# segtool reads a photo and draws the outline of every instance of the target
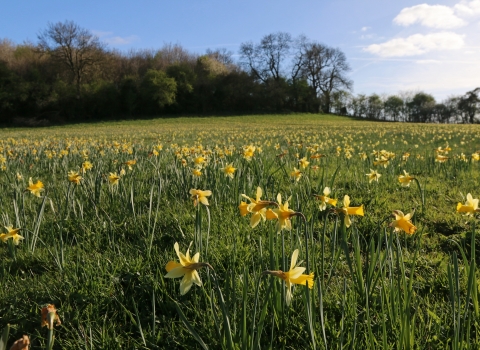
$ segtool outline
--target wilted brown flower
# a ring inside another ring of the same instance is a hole
[[[61,322],[56,309],[54,305],[50,304],[45,307],[42,308],[42,314],[41,327],[45,326],[49,329],[53,329],[53,323],[55,322],[57,326],[61,324]]]
[[[28,350],[30,342],[29,338],[27,335],[23,335],[23,337],[14,342],[10,350]]]

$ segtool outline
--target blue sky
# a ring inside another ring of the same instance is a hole
[[[480,0],[440,0],[436,1],[390,0],[217,0],[125,1],[96,1],[46,0],[42,1],[16,0],[5,2],[2,6],[2,20],[0,24],[0,38],[7,38],[17,43],[27,40],[36,42],[38,33],[50,22],[72,20],[95,33],[111,47],[124,51],[134,48],[159,48],[166,43],[178,43],[190,51],[202,54],[208,48],[225,48],[237,55],[240,44],[247,41],[259,42],[262,36],[279,31],[288,32],[294,36],[304,34],[309,38],[340,49],[345,53],[352,68],[350,75],[354,82],[354,93],[365,93],[392,94],[400,92],[421,90],[430,93],[440,100],[455,94],[461,94],[480,86]]]

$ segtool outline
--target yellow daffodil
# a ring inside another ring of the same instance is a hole
[[[294,284],[305,285],[308,283],[308,288],[312,289],[314,285],[314,273],[307,274],[303,274],[306,268],[296,266],[299,252],[297,248],[293,253],[291,259],[290,270],[286,272],[280,270],[274,271],[270,271],[268,270],[263,273],[268,274],[277,277],[285,281],[286,289],[286,304],[290,305],[293,296],[292,291],[292,287]]]
[[[412,176],[410,176],[404,169],[404,175],[399,175],[398,179],[402,186],[407,187],[409,187],[410,186],[410,182],[415,178]]]
[[[110,184],[113,185],[118,185],[120,179],[120,175],[119,177],[115,171],[115,173],[111,173],[110,171],[108,179]]]
[[[199,269],[202,267],[212,267],[207,263],[200,263],[199,260],[200,253],[197,252],[191,259],[190,254],[188,248],[185,255],[180,252],[178,243],[174,243],[174,248],[180,262],[173,261],[169,261],[166,266],[167,274],[163,277],[168,278],[178,278],[183,277],[183,278],[180,284],[180,294],[183,295],[187,293],[191,288],[194,283],[201,287],[202,283],[199,275],[197,271]]]
[[[131,167],[136,164],[136,160],[134,159],[135,160],[130,160],[124,163],[126,165],[127,165],[129,170],[130,170],[134,169]]]
[[[202,174],[201,170],[197,169],[198,168],[193,168],[192,170],[192,174],[197,177],[203,176],[202,175]]]
[[[91,170],[93,167],[92,163],[90,161],[86,161],[82,163],[82,171],[85,172],[88,170]]]
[[[303,157],[303,158],[299,160],[299,163],[302,169],[303,169],[307,168],[310,163],[311,162],[308,162],[306,157]]]
[[[251,146],[244,147],[243,156],[247,161],[250,161],[254,155],[256,148],[255,146],[249,145]]]
[[[344,196],[343,205],[344,205],[339,211],[344,214],[344,221],[345,225],[347,228],[351,226],[351,222],[350,215],[353,215],[364,216],[364,211],[363,204],[359,207],[350,207],[350,197],[347,195]]]
[[[469,216],[474,214],[475,212],[479,212],[480,210],[478,207],[479,199],[474,199],[470,193],[468,193],[466,197],[466,201],[464,205],[460,203],[457,204],[457,212],[461,213],[465,213],[465,215]]]
[[[411,221],[410,221],[413,215],[413,212],[408,214],[404,215],[402,211],[396,210],[393,213],[394,217],[395,215],[395,220],[388,226],[393,227],[394,227],[395,232],[402,231],[402,230],[406,233],[411,235],[414,234],[417,229],[416,226],[413,225]]]
[[[382,165],[386,168],[387,167],[389,163],[389,159],[386,157],[382,155],[381,157],[377,158],[376,159],[373,163],[376,167],[378,165]]]
[[[320,159],[320,158],[325,156],[325,155],[317,153],[312,155],[311,154],[310,159]]]
[[[241,204],[240,202],[239,208],[241,216],[245,216],[249,213],[248,208],[248,204],[246,202],[242,201],[241,200]]]
[[[299,181],[302,176],[302,175],[301,171],[294,167],[294,170],[290,173],[291,177],[292,177],[296,180],[294,181]]]
[[[199,202],[207,206],[209,205],[208,199],[206,197],[210,196],[213,193],[209,190],[203,190],[191,189],[190,191],[191,197],[194,202],[194,206],[196,206],[198,203]]]
[[[331,191],[332,190],[328,187],[325,187],[323,191],[323,195],[315,195],[315,196],[319,201],[320,199],[319,209],[320,211],[324,211],[326,208],[328,203],[329,204],[333,206],[336,206],[338,200],[327,197],[330,195]]]
[[[282,198],[280,192],[277,196],[278,207],[272,210],[272,212],[278,220],[277,225],[277,231],[280,232],[284,228],[291,230],[291,222],[290,218],[299,214],[289,208],[289,204],[287,199],[282,205]],[[269,219],[273,219],[273,217],[269,217]]]
[[[442,163],[447,161],[449,158],[449,157],[439,154],[437,154],[435,158],[435,161],[438,162]]]
[[[253,228],[257,226],[261,219],[266,220],[266,207],[274,203],[270,201],[261,200],[261,196],[263,195],[263,190],[259,187],[257,187],[256,194],[256,199],[251,198],[242,193],[242,196],[250,201],[246,208],[247,212],[249,212],[253,214],[251,218],[250,223],[251,227]],[[245,209],[245,205],[240,204],[239,208],[242,216],[246,216]]]
[[[7,231],[7,233],[6,234],[2,234],[0,235],[0,239],[5,243],[6,243],[8,239],[12,238],[13,241],[15,245],[17,245],[21,242],[19,241],[24,239],[24,237],[17,233],[20,231],[20,228],[15,228],[14,230],[13,226],[5,226],[5,228]]]
[[[29,185],[27,188],[28,191],[34,195],[38,197],[40,197],[42,192],[44,191],[44,186],[42,182],[38,180],[37,179],[37,183],[34,184],[31,177],[29,179]]]
[[[202,166],[206,163],[206,159],[204,157],[200,156],[194,159],[194,163],[198,166]]]
[[[473,153],[471,157],[472,157],[472,160],[477,161],[479,161],[480,159],[480,154],[478,153]]]
[[[5,233],[1,233],[0,236],[0,240],[2,240],[2,242],[6,243],[8,238],[10,237]]]
[[[82,179],[82,175],[81,177],[78,172],[72,170],[68,172],[68,181],[69,181],[78,185]]]
[[[375,170],[371,169],[370,168],[371,172],[365,175],[369,178],[369,183],[371,183],[373,181],[378,181],[381,176],[382,175]]]
[[[237,169],[233,167],[233,163],[229,163],[231,164],[228,164],[223,168],[222,169],[225,175],[225,176],[229,177],[233,179],[234,178],[234,174],[236,170]]]

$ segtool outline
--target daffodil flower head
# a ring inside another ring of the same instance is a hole
[[[319,210],[322,211],[326,210],[327,206],[327,204],[329,204],[336,207],[337,201],[336,199],[329,198],[330,192],[331,194],[331,190],[329,187],[325,187],[323,191],[323,195],[317,195],[315,196],[320,202],[319,206]]]
[[[344,205],[339,211],[344,214],[344,221],[345,225],[347,228],[351,226],[351,222],[350,215],[353,215],[364,216],[364,211],[363,204],[359,207],[350,207],[350,198],[347,194],[346,196],[345,194],[343,202]]]
[[[115,171],[115,173],[111,173],[110,171],[108,178],[110,184],[113,185],[118,185],[120,179],[120,175],[119,177]]]
[[[286,289],[286,303],[289,307],[293,296],[292,289],[293,284],[308,285],[308,289],[312,289],[314,285],[314,273],[306,274],[302,273],[307,269],[304,267],[300,267],[296,266],[299,252],[297,248],[292,254],[291,262],[290,266],[290,270],[286,272],[280,270],[274,271],[270,271],[268,270],[263,273],[269,274],[277,277],[285,281]]]
[[[248,204],[246,202],[242,201],[241,200],[241,204],[240,202],[239,208],[241,216],[245,216],[249,213],[248,208]]]
[[[435,162],[438,162],[442,163],[446,162],[449,158],[449,157],[439,154],[437,154],[435,158]]]
[[[208,199],[205,197],[211,196],[212,192],[209,190],[203,190],[191,189],[189,193],[191,194],[191,198],[194,202],[194,206],[198,206],[197,205],[199,202],[207,206],[209,205]]]
[[[82,176],[80,176],[78,172],[73,170],[68,172],[68,181],[69,181],[76,184],[77,185],[79,185],[81,180],[82,180]]]
[[[234,178],[234,174],[236,170],[237,169],[233,167],[233,163],[229,163],[231,164],[228,164],[223,168],[222,169],[225,175],[226,176],[231,178],[232,179]]]
[[[407,187],[411,186],[410,185],[410,182],[415,178],[408,173],[404,170],[403,169],[404,175],[400,175],[399,174],[398,179],[402,186]]]
[[[292,171],[290,175],[298,182],[302,176],[302,174],[300,170],[295,167],[294,166],[294,170]]]
[[[202,176],[201,167],[200,169],[198,168],[192,168],[191,171],[192,169],[192,174],[197,177],[198,177]]]
[[[376,166],[378,165],[382,165],[386,168],[387,167],[389,163],[389,159],[385,156],[383,155],[378,158],[376,158],[376,160],[372,163]]]
[[[243,155],[244,157],[247,161],[251,161],[251,160],[254,155],[256,148],[255,146],[252,145],[244,147]]]
[[[194,158],[194,162],[196,165],[201,167],[202,165],[206,163],[206,159],[202,156],[201,156]]]
[[[395,219],[389,226],[394,228],[395,232],[402,231],[406,233],[411,235],[414,234],[417,229],[413,224],[412,225],[411,219],[413,216],[414,212],[405,215],[402,211],[398,210],[396,210],[392,213],[395,217]]]
[[[82,172],[86,172],[87,170],[91,170],[93,167],[92,163],[90,161],[86,161],[82,163]]]
[[[303,169],[307,168],[310,163],[307,159],[308,158],[304,157],[303,158],[299,160],[299,163],[302,169]]]
[[[203,267],[212,267],[207,263],[200,263],[199,261],[200,253],[197,252],[193,257],[190,257],[189,249],[190,251],[191,242],[189,246],[185,255],[180,252],[178,243],[176,242],[174,245],[174,249],[180,262],[173,261],[169,261],[166,266],[167,274],[163,277],[168,278],[178,278],[183,277],[183,278],[180,284],[180,294],[183,295],[187,293],[191,288],[194,283],[198,286],[202,287],[202,282],[199,275],[197,270]]]
[[[469,192],[466,197],[466,201],[465,204],[458,203],[457,206],[457,212],[462,213],[463,213],[467,216],[473,216],[473,214],[480,211],[478,208],[479,199],[474,199],[472,195]]]
[[[252,213],[252,218],[251,216],[250,224],[252,228],[256,227],[261,220],[266,221],[266,207],[273,203],[270,201],[261,200],[263,193],[262,189],[259,187],[257,187],[256,194],[256,198],[254,199],[243,194],[241,196],[251,201],[246,207],[241,204],[242,207],[240,207],[241,215],[244,216],[246,215],[245,211]]]
[[[366,175],[369,179],[369,183],[371,183],[373,181],[378,181],[381,176],[382,175],[375,170],[371,169],[370,168],[371,172],[366,174]]]
[[[41,313],[42,313],[41,326],[42,327],[47,326],[48,329],[53,329],[54,323],[54,321],[57,326],[61,324],[61,322],[56,309],[54,305],[50,304],[45,307],[43,307]]]
[[[124,163],[129,169],[130,170],[134,169],[131,167],[136,164],[136,159],[132,159],[134,160],[130,160]]]
[[[32,179],[30,176],[29,181],[29,185],[27,188],[28,191],[34,195],[38,197],[40,197],[42,192],[44,191],[44,186],[42,182],[38,180],[37,179],[37,183],[34,184]]]
[[[6,226],[7,234],[0,239],[5,242],[11,237],[15,245],[17,245],[21,242],[19,241],[24,239],[24,237],[17,233],[20,231],[20,228],[15,228],[14,230],[13,226]]]
[[[280,232],[284,228],[291,231],[291,217],[298,215],[299,214],[289,208],[289,202],[290,198],[282,204],[282,198],[280,192],[277,196],[278,207],[272,210],[278,220],[277,225],[277,232]]]

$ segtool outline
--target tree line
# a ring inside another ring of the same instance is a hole
[[[336,113],[375,120],[380,120],[400,122],[435,123],[469,123],[471,124],[480,122],[480,88],[475,89],[467,92],[463,95],[455,96],[451,96],[438,103],[433,96],[424,92],[404,91],[394,95],[384,95],[372,94],[368,96],[364,94],[353,95],[347,91],[338,91],[333,94],[332,111]]]
[[[430,95],[423,93],[412,96],[394,96],[383,98],[377,95],[351,95],[353,83],[348,77],[350,67],[342,50],[309,39],[304,36],[292,37],[289,33],[279,32],[263,36],[259,42],[241,43],[237,61],[233,57],[233,53],[225,49],[206,50],[203,54],[190,52],[178,44],[166,44],[159,49],[132,50],[125,52],[111,49],[92,33],[72,21],[49,23],[38,35],[36,42],[14,43],[7,39],[0,40],[0,123],[10,125],[44,125],[76,121],[89,121],[123,117],[134,118],[162,115],[307,112],[348,114],[366,118],[405,121],[458,121],[455,116],[461,110],[461,122],[473,122],[479,106],[478,89],[438,105]]]
[[[154,115],[235,113],[306,112],[330,111],[331,95],[339,89],[350,89],[353,83],[345,76],[350,68],[343,53],[339,50],[310,40],[303,36],[294,39],[290,34],[281,32],[264,36],[259,43],[246,42],[241,45],[239,59],[235,61],[232,53],[224,49],[208,50],[203,54],[192,53],[177,44],[166,44],[160,49],[121,51],[110,49],[93,34],[72,21],[51,23],[39,34],[35,43],[14,44],[7,39],[0,40],[0,122],[4,124],[17,124],[40,125],[65,121],[106,119],[124,116],[133,118]]]

